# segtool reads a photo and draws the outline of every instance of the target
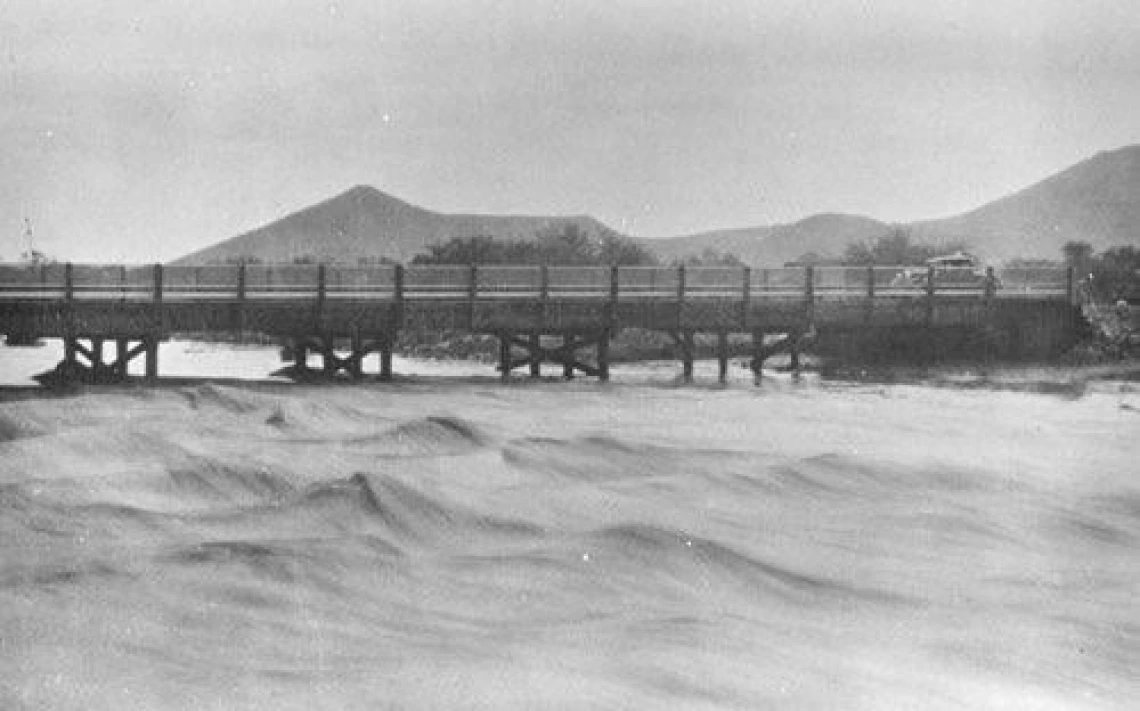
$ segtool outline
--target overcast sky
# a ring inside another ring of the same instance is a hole
[[[72,260],[164,260],[248,230],[358,184],[368,184],[418,205],[442,212],[591,214],[618,229],[641,236],[672,236],[710,229],[790,222],[822,211],[855,212],[891,222],[945,216],[974,208],[1103,150],[1140,142],[1140,7],[1132,0],[873,0],[637,1],[563,2],[528,0],[273,2],[269,0],[115,1],[5,0],[0,15],[0,257],[15,258],[29,218],[40,250]]]

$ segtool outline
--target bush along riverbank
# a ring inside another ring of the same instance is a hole
[[[484,362],[497,362],[499,351],[499,339],[492,335],[473,335],[463,331],[437,334],[402,334],[396,345],[396,352],[402,356],[429,359],[469,359]],[[665,333],[641,329],[627,328],[617,333],[610,342],[610,361],[616,363],[675,359],[679,348],[672,337]],[[716,358],[717,337],[710,334],[697,334],[694,338],[695,357],[699,359]],[[730,358],[751,357],[752,348],[750,336],[736,334],[729,337],[728,348]],[[562,342],[558,336],[542,336],[543,346],[553,347]]]

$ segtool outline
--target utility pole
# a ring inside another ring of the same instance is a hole
[[[23,243],[24,251],[21,253],[20,260],[28,263],[37,264],[42,260],[42,255],[35,250],[34,241],[34,234],[30,218],[24,217],[25,226],[25,230],[23,234]]]

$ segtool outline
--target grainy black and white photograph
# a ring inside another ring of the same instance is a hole
[[[15,711],[970,709],[1125,710],[1140,700],[1140,14],[1133,0],[146,0],[5,0],[0,10],[0,709]]]

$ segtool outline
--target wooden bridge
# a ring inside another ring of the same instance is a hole
[[[1070,269],[989,270],[984,279],[944,280],[931,268],[924,279],[905,278],[901,267],[703,268],[516,266],[400,266],[359,267],[332,265],[138,266],[52,263],[40,265],[0,264],[0,330],[11,344],[41,338],[62,338],[66,355],[57,370],[61,376],[112,380],[125,377],[130,360],[144,358],[147,378],[158,376],[158,343],[174,334],[265,334],[289,342],[294,372],[363,377],[366,356],[379,353],[381,379],[392,377],[392,351],[399,333],[458,332],[498,336],[502,377],[525,365],[537,376],[541,362],[561,363],[567,376],[577,371],[608,379],[611,337],[625,327],[665,332],[674,339],[685,377],[691,378],[697,333],[715,336],[722,381],[727,371],[730,335],[751,337],[752,366],[756,370],[773,349],[771,334],[779,334],[795,360],[805,334],[931,333],[943,328],[999,333],[1016,346],[1041,347],[1025,334],[1055,342],[1071,330],[1076,296]],[[320,368],[310,371],[309,355],[321,356]]]

